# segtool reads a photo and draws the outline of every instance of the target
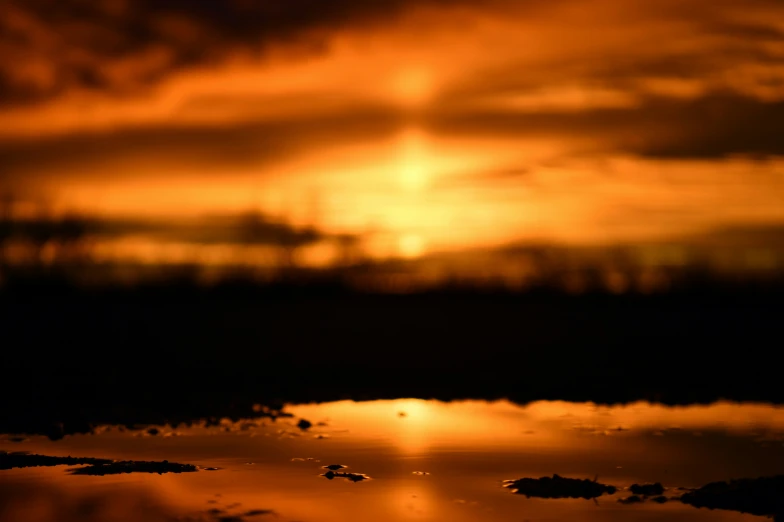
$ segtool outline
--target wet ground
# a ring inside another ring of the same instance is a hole
[[[726,510],[696,509],[677,500],[687,489],[735,478],[769,476],[784,473],[784,407],[759,404],[716,403],[711,405],[670,407],[639,402],[622,406],[599,406],[589,403],[537,402],[524,407],[507,402],[443,402],[407,399],[390,401],[346,402],[286,406],[292,417],[264,418],[185,426],[141,426],[133,430],[105,426],[92,435],[70,435],[54,442],[43,436],[0,436],[0,450],[55,456],[87,457],[125,461],[166,461],[197,466],[195,473],[158,473],[156,468],[134,467],[134,472],[107,475],[73,474],[74,464],[0,470],[0,518],[3,522],[182,521],[228,522],[281,521],[531,521],[581,520],[592,521],[751,521],[765,518]],[[503,485],[505,480],[554,476],[586,479],[618,489],[602,488],[597,498],[528,498]],[[639,501],[623,502],[633,496],[631,485],[662,483],[666,502],[639,494]]]

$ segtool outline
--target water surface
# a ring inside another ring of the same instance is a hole
[[[275,520],[305,522],[358,520],[481,521],[630,520],[751,521],[764,519],[729,511],[699,510],[675,501],[626,505],[617,501],[631,496],[627,488],[634,483],[662,482],[668,497],[678,497],[680,488],[698,487],[713,481],[784,473],[784,408],[760,404],[719,404],[675,407],[637,403],[621,406],[600,406],[589,403],[541,402],[521,406],[508,402],[442,402],[407,399],[390,401],[344,402],[288,406],[294,417],[233,422],[226,418],[217,425],[158,426],[159,433],[103,426],[93,435],[69,436],[58,442],[35,436],[18,443],[0,436],[0,449],[52,455],[168,461],[200,465],[196,473],[87,476],[68,474],[69,466],[0,470],[0,520],[13,522],[132,521],[202,521],[227,522]],[[595,500],[526,498],[502,487],[502,480],[553,475],[594,480],[619,487],[619,492]],[[344,472],[367,474],[371,479],[356,482],[323,476],[327,464],[345,464]],[[296,424],[306,418],[312,425],[304,430]]]

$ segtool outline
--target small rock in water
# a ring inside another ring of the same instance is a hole
[[[505,481],[504,487],[511,489],[514,493],[524,495],[528,497],[549,498],[579,498],[590,499],[598,497],[606,493],[611,495],[616,492],[616,487],[599,483],[595,480],[563,478],[555,474],[551,477],[542,477],[538,479],[530,478],[523,478],[516,480]]]
[[[0,454],[0,470],[7,470],[17,468],[66,465],[94,465],[111,464],[113,461],[109,459],[104,459],[84,457],[85,458],[67,456],[67,457],[41,455],[33,454],[26,452],[14,452],[10,453],[2,451]]]
[[[629,488],[631,492],[635,495],[650,496],[659,496],[663,494],[665,490],[661,483],[658,482],[653,484],[634,484]]]
[[[189,464],[170,463],[166,460],[161,462],[147,461],[119,461],[106,464],[97,464],[69,470],[71,475],[95,475],[99,476],[130,473],[155,473],[159,474],[172,473],[197,472],[199,467]]]
[[[429,472],[419,471],[415,471],[411,474],[422,476],[431,474]]]
[[[312,423],[309,421],[305,419],[299,419],[301,420],[297,423],[297,427],[304,431],[307,430],[312,427]]]
[[[267,509],[253,509],[255,510],[250,510],[244,513],[243,516],[246,517],[251,517],[267,515],[275,515],[276,513],[275,511]]]
[[[352,482],[358,482],[371,479],[368,475],[358,473],[342,472],[328,471],[321,475],[330,480],[337,478],[343,478]]]
[[[347,466],[340,464],[330,464],[332,465],[321,466],[325,469],[331,470],[333,471],[337,471],[341,469],[347,468]]]
[[[683,494],[680,500],[684,503],[700,508],[719,509],[730,510],[760,516],[772,516],[777,521],[784,517],[784,475],[768,477],[762,477],[754,479],[739,479],[726,482],[716,482],[710,483],[698,489]]]

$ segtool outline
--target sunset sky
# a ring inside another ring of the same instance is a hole
[[[583,243],[642,238],[704,230],[727,224],[763,225],[784,222],[784,3],[779,0],[661,0],[654,2],[547,0],[285,0],[5,0],[0,6],[0,186],[20,194],[44,194],[57,208],[108,215],[170,218],[239,212],[255,208],[300,224],[314,223],[330,232],[388,231],[401,252],[413,254],[543,238]]]

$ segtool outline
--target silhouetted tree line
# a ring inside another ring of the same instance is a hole
[[[14,199],[7,195],[0,204],[0,264],[7,268],[14,258],[21,258],[22,264],[33,266],[58,263],[65,263],[85,260],[87,255],[86,240],[94,224],[90,219],[74,214],[55,216],[42,212],[34,216],[19,216],[14,213]],[[17,256],[12,255],[11,247],[17,247]]]
[[[322,239],[324,235],[314,227],[310,226],[298,229],[284,223],[272,221],[260,212],[252,211],[241,216],[239,220],[239,229],[240,243],[248,245],[271,245],[275,247],[278,253],[278,266],[288,270],[296,265],[296,253],[302,247],[313,244]]]
[[[277,278],[288,279],[299,272],[298,255],[303,248],[325,241],[331,243],[337,252],[336,266],[348,267],[364,261],[361,236],[351,234],[328,234],[311,225],[297,227],[257,211],[250,211],[231,217],[195,224],[186,224],[136,219],[99,218],[71,213],[56,216],[42,204],[34,215],[18,213],[21,201],[7,194],[0,198],[0,280],[23,276],[36,278],[46,271],[50,274],[64,267],[74,268],[94,262],[93,247],[96,241],[134,235],[145,235],[178,241],[193,241],[198,244],[229,243],[241,247],[265,246],[271,249],[274,254],[273,265],[278,269]],[[183,265],[180,271],[174,270],[175,275],[185,271],[193,276],[194,284],[198,275],[192,266]],[[226,269],[226,277],[237,279],[238,267]],[[170,276],[173,270],[165,270]]]
[[[276,282],[298,280],[298,284],[314,281],[298,263],[299,253],[305,248],[322,242],[331,243],[337,255],[329,269],[320,270],[320,284],[330,277],[339,282],[352,281],[370,291],[380,288],[395,290],[404,287],[432,290],[509,291],[508,273],[482,279],[475,277],[468,271],[461,274],[445,272],[440,280],[417,286],[418,261],[369,262],[363,251],[363,235],[345,233],[329,234],[311,225],[299,227],[256,211],[246,212],[225,220],[183,228],[176,224],[134,220],[99,219],[73,213],[56,215],[42,206],[38,213],[23,215],[16,211],[19,203],[10,194],[0,198],[0,281],[23,273],[34,278],[44,273],[51,274],[62,268],[79,270],[92,262],[92,244],[97,240],[136,234],[160,234],[178,240],[187,236],[200,243],[232,243],[240,247],[268,246],[275,254]],[[685,257],[677,262],[644,262],[637,246],[583,249],[547,244],[515,246],[500,250],[496,254],[525,275],[524,280],[514,291],[563,291],[571,293],[600,293],[659,292],[680,288],[716,286],[721,284],[784,283],[784,252],[769,248],[773,268],[756,271],[752,270],[720,271],[715,264],[716,254],[687,242],[677,247]],[[197,284],[199,267],[182,265],[189,277],[179,277],[176,282]],[[235,282],[242,279],[237,267],[224,270],[224,277]],[[781,231],[771,230],[763,239]],[[250,284],[254,278],[247,277],[244,284]],[[255,268],[251,266],[244,269],[251,273]],[[742,255],[744,251],[736,251],[734,255]],[[739,231],[742,238],[749,234]]]

